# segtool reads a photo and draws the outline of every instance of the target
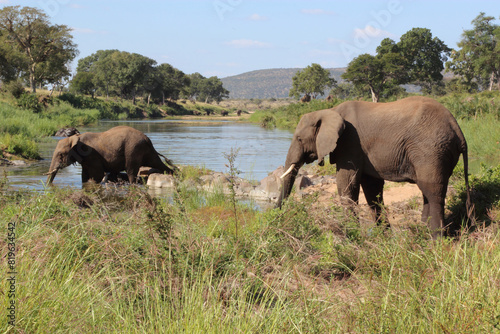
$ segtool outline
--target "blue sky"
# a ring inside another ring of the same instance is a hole
[[[64,24],[74,29],[73,36],[80,52],[78,58],[85,57],[101,49],[115,49],[142,54],[155,60],[159,63],[168,63],[188,74],[198,72],[205,76],[224,77],[254,70],[273,68],[304,67],[316,62],[325,67],[344,67],[356,56],[363,53],[373,53],[383,38],[389,37],[396,41],[406,32],[415,27],[427,28],[450,47],[455,48],[464,29],[470,29],[472,20],[482,11],[498,20],[500,13],[499,0],[453,1],[406,1],[402,0],[366,1],[299,0],[295,1],[271,0],[108,0],[0,0],[0,6],[16,5],[36,7],[45,11],[53,23]]]

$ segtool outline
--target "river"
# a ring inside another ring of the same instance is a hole
[[[136,121],[102,121],[92,127],[80,127],[79,132],[102,132],[118,125],[127,125],[135,128],[143,132],[151,139],[156,150],[170,159],[177,165],[189,165],[208,168],[215,171],[228,172],[228,160],[225,156],[238,149],[234,165],[242,172],[238,176],[251,180],[260,180],[285,162],[286,155],[293,135],[291,132],[277,129],[264,129],[255,124],[230,121],[222,121],[200,120],[195,121],[175,120],[140,120]],[[17,167],[1,167],[6,171],[10,187],[15,189],[24,188],[43,190],[46,178],[43,174],[48,172],[52,153],[59,138],[54,137],[50,142],[40,144],[42,160],[27,166]],[[54,185],[61,186],[81,187],[81,167],[77,164],[60,171],[54,181]]]

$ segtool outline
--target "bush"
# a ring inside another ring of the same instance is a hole
[[[17,80],[13,81],[12,81],[4,85],[4,87],[5,91],[9,92],[14,98],[18,99],[22,96],[21,95],[25,93],[25,89],[21,81]]]
[[[37,97],[36,94],[24,93],[17,99],[18,106],[24,109],[29,110],[35,113],[38,113],[42,111],[42,106],[39,102]]]

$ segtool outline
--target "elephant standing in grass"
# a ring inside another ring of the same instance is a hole
[[[343,103],[334,108],[312,112],[304,115],[299,122],[286,158],[282,192],[277,205],[281,208],[282,201],[290,195],[298,171],[304,163],[310,163],[318,159],[321,166],[325,156],[329,155],[330,162],[336,164],[338,192],[340,196],[358,202],[360,187],[362,187],[367,201],[378,221],[381,213],[384,180],[415,183],[422,192],[424,203],[422,220],[428,222],[433,238],[441,237],[444,227],[444,208],[448,182],[461,153],[463,155],[465,180],[467,191],[467,207],[470,214],[470,198],[468,180],[468,167],[467,144],[463,134],[455,119],[447,109],[435,100],[423,97],[411,97],[399,101],[387,103],[357,102],[353,101]]]
[[[163,156],[167,165],[162,162],[159,154],[154,148],[150,139],[140,131],[127,126],[118,126],[101,133],[85,133],[72,136],[59,141],[54,152],[48,176],[47,183],[51,184],[59,170],[77,162],[82,165],[82,182],[92,181],[101,182],[107,172],[116,175],[125,169],[130,183],[135,183],[140,166],[147,166],[171,174],[177,169],[168,159]]]

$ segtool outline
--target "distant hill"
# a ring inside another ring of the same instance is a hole
[[[283,68],[279,69],[273,69],[259,70],[248,72],[233,76],[222,78],[223,85],[230,93],[230,98],[240,99],[249,98],[257,98],[261,99],[274,98],[284,98],[289,97],[289,91],[292,86],[292,78],[300,68]],[[334,69],[329,69],[332,76],[339,82],[341,82],[340,75],[345,72],[345,68],[338,68]]]

